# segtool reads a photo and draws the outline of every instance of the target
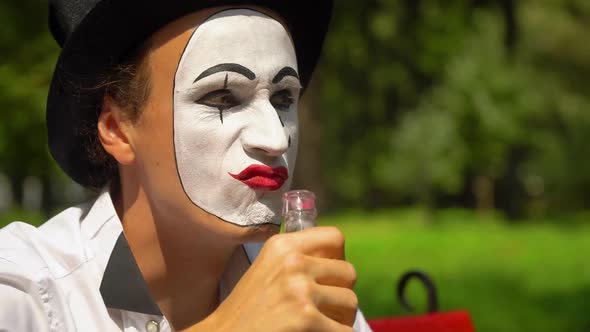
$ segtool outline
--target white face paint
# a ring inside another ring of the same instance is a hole
[[[296,158],[297,144],[297,106],[300,87],[295,50],[287,31],[279,22],[261,13],[246,9],[233,9],[216,14],[200,25],[193,33],[182,56],[175,77],[174,100],[174,144],[178,172],[184,191],[194,204],[226,221],[242,226],[251,226],[269,223],[280,224],[281,195],[289,188]]]

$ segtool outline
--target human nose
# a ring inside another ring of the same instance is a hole
[[[268,100],[257,102],[254,106],[253,114],[250,123],[242,135],[241,141],[243,146],[246,151],[255,154],[276,157],[285,153],[289,147],[288,136],[285,131],[283,122],[276,110]]]

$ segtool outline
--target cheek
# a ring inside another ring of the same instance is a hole
[[[234,184],[239,183],[228,174],[241,171],[247,163],[247,157],[240,142],[240,134],[249,121],[248,112],[242,109],[224,111],[224,122],[222,123],[219,115],[219,111],[207,106],[199,105],[178,97],[175,102],[174,119],[174,149],[177,171],[177,178],[186,194],[194,204],[205,208],[210,207],[218,201],[223,201],[236,190]]]
[[[289,134],[290,136],[291,145],[287,153],[288,157],[288,161],[290,165],[295,163],[297,155],[298,150],[299,138],[299,132],[295,129]]]
[[[200,168],[205,165],[219,164],[225,157],[228,152],[238,140],[240,131],[243,123],[247,119],[240,119],[244,112],[237,112],[233,114],[229,111],[223,111],[224,122],[222,123],[220,119],[220,112],[215,109],[190,102],[179,101],[175,104],[174,119],[174,146],[176,157],[185,160],[198,163]]]
[[[150,74],[150,91],[148,99],[137,123],[137,127],[141,130],[140,137],[140,161],[143,161],[144,166],[148,169],[159,165],[160,167],[173,161],[172,132],[172,97],[170,92],[172,88],[172,82],[169,77],[168,68],[162,66],[161,62],[153,59],[150,62],[151,67]]]
[[[172,111],[170,106],[166,106],[156,101],[147,105],[136,125],[136,141],[135,148],[137,164],[137,176],[139,176],[141,181],[147,185],[163,187],[156,182],[161,182],[165,186],[170,186],[171,180],[175,174],[175,164],[172,140]],[[160,181],[161,178],[166,181]]]
[[[287,133],[291,136],[291,148],[290,150],[297,147],[299,133],[298,110],[296,106],[294,109],[288,112],[286,116],[283,117],[286,119],[286,124],[285,128]]]
[[[285,119],[285,130],[290,142],[290,146],[285,155],[288,166],[291,173],[294,171],[295,164],[297,157],[299,138],[300,133],[299,130],[297,109],[296,107],[286,114],[281,117]]]

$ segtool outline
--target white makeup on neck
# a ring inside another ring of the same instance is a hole
[[[194,31],[181,58],[175,77],[174,92],[174,145],[178,174],[185,193],[192,202],[206,211],[228,222],[242,226],[254,226],[269,223],[280,224],[281,196],[289,188],[296,157],[298,136],[297,107],[300,87],[295,50],[289,35],[281,23],[266,15],[249,9],[233,9],[221,12],[209,18]]]

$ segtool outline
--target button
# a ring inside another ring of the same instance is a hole
[[[153,320],[151,320],[147,322],[145,327],[147,332],[159,332],[160,329],[159,324],[159,323]]]

